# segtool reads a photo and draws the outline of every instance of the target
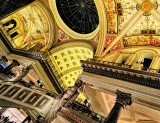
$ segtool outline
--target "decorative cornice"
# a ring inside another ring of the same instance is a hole
[[[100,75],[105,76],[112,78],[118,79],[133,83],[149,87],[157,89],[160,89],[160,78],[159,80],[160,74],[156,73],[152,73],[145,71],[141,71],[132,69],[131,70],[128,65],[125,67],[128,67],[128,68],[125,68],[121,66],[117,66],[120,64],[116,64],[111,62],[102,61],[98,60],[84,61],[81,60],[81,66],[83,67],[83,71],[91,73]]]
[[[54,52],[60,51],[67,48],[70,48],[73,47],[71,48],[76,47],[82,47],[87,48],[93,51],[94,53],[96,50],[96,45],[93,44],[92,41],[86,40],[75,40],[71,39],[73,40],[68,40],[67,42],[63,42],[54,46],[50,51],[52,53],[56,53]]]

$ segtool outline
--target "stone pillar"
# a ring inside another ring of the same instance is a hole
[[[33,2],[35,0],[0,0],[0,14],[1,12],[0,16],[0,20],[1,20],[14,12],[23,7]]]
[[[19,66],[20,65],[18,61],[14,59],[13,58],[13,62],[11,64],[1,71],[0,72],[1,73],[5,74],[9,73],[12,68],[16,66]]]
[[[115,105],[114,106],[108,116],[105,122],[106,123],[117,123],[118,121],[118,119],[120,115],[122,108],[125,108],[126,105],[131,105],[132,103],[131,98],[131,94],[122,92],[118,90],[116,92],[117,96]]]
[[[0,59],[0,64],[4,62],[8,62],[8,60],[5,56],[1,56],[3,57]]]

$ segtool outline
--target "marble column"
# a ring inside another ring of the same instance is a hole
[[[120,117],[121,110],[125,108],[126,105],[131,105],[132,103],[131,98],[131,94],[122,92],[118,90],[116,92],[117,96],[115,104],[112,109],[111,111],[106,119],[105,123],[117,123],[118,121],[119,115]]]
[[[13,58],[13,62],[11,64],[1,71],[0,72],[1,73],[5,74],[9,73],[12,69],[13,67],[18,66],[20,65],[18,61],[14,59]]]
[[[5,56],[1,56],[3,57],[0,59],[0,64],[4,62],[8,62],[8,60]]]

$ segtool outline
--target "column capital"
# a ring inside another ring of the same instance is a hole
[[[123,108],[127,105],[131,105],[132,104],[131,95],[132,94],[122,92],[118,90],[116,92],[117,96],[116,101],[117,103],[121,104],[121,105]]]

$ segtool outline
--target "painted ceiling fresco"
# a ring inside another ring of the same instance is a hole
[[[134,15],[137,11],[136,7],[137,3],[132,0],[116,0],[116,3],[120,3],[121,5],[122,10],[122,14],[123,15],[119,16],[118,20],[119,20],[118,24],[119,22],[119,30],[121,30],[129,21]]]
[[[150,35],[146,36],[148,35],[143,36],[145,35],[141,35],[139,36],[133,36],[125,37],[123,38],[124,44],[126,47],[131,46],[160,46],[160,36],[154,36]]]
[[[73,38],[69,36],[59,27],[58,28],[58,40],[59,42],[66,41],[72,39],[73,39]]]
[[[142,33],[142,30],[155,30],[156,35],[157,34],[160,34],[160,25],[159,20],[157,20],[154,16],[150,15],[151,16],[142,16],[138,21],[137,19],[137,23],[130,29],[126,35],[128,36],[131,35],[138,35]]]
[[[136,19],[136,22],[134,23],[130,29],[126,32],[124,37],[119,40],[110,50],[110,52],[123,48],[125,46],[160,46],[159,44],[160,26],[159,19],[155,16],[160,16],[159,11],[160,13],[160,0],[154,1],[139,1],[139,2],[135,0],[103,0],[106,9],[107,21],[107,34],[106,41],[104,46],[104,50],[108,47],[111,42],[114,42],[115,37],[117,37],[121,35],[121,30],[125,31],[124,30],[130,23],[130,22],[133,18],[136,18]],[[143,11],[143,12],[142,16],[138,17],[137,18],[136,15],[139,11]],[[150,12],[153,8],[155,12]],[[157,15],[153,14],[157,12]],[[151,35],[151,38],[147,36]],[[137,37],[134,36],[136,35]]]
[[[41,8],[37,4],[33,4],[29,6],[28,6],[25,8],[10,16],[4,20],[2,20],[3,25],[7,28],[10,28],[13,24],[11,23],[6,26],[5,24],[11,20],[15,20],[16,24],[15,28],[12,29],[8,31],[8,32],[10,36],[13,40],[15,42],[11,42],[12,45],[14,43],[13,47],[15,48],[19,48],[25,50],[29,50],[40,51],[38,50],[44,51],[47,47],[48,42],[49,44],[49,31],[50,33],[49,27],[48,20],[45,14]]]
[[[121,40],[120,40],[111,48],[110,52],[112,52],[119,49],[123,48]],[[116,35],[115,36],[111,35],[113,36],[108,36],[106,37],[106,41],[104,46],[105,48],[108,47],[111,42],[115,39]]]

